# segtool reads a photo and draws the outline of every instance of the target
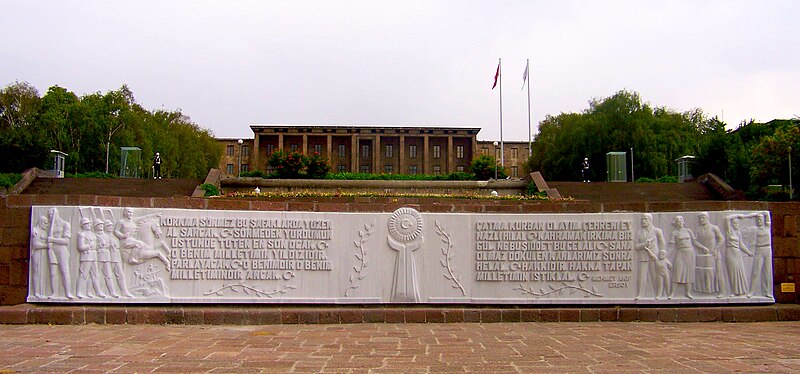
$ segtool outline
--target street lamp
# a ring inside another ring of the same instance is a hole
[[[790,191],[789,189],[790,196],[790,200],[794,199],[793,198],[793,191],[792,172],[792,168],[791,157],[792,147],[790,146],[788,147],[789,161],[789,175]]]
[[[496,181],[498,177],[497,172],[497,161],[495,156],[495,179]],[[497,141],[494,141],[493,144],[495,148],[495,154],[496,156],[498,143]]]
[[[240,148],[239,153],[239,158],[238,173],[237,177],[239,177],[241,176],[242,158],[242,147],[243,141],[242,139],[238,139],[238,143]]]
[[[106,162],[105,173],[108,174],[109,170],[109,163],[110,143],[112,135],[124,125],[124,122],[121,122],[117,127],[112,130],[109,128],[106,147]],[[118,118],[119,110],[115,110],[113,114],[115,118]]]

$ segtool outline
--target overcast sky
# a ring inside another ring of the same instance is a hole
[[[0,1],[0,86],[23,80],[32,84],[44,95],[51,85],[63,86],[79,95],[115,90],[127,83],[139,103],[147,109],[178,109],[218,137],[252,137],[249,124],[280,124],[480,127],[479,140],[499,140],[499,88],[491,89],[498,60],[502,58],[503,139],[528,140],[527,90],[521,90],[526,59],[530,59],[532,127],[535,135],[537,123],[547,115],[586,110],[591,99],[607,97],[622,89],[639,92],[645,102],[679,111],[701,108],[708,116],[720,116],[731,128],[746,120],[766,121],[800,115],[800,1],[668,1],[146,1]]]

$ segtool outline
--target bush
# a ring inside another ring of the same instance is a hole
[[[638,183],[677,183],[679,182],[677,177],[673,176],[663,176],[656,179],[655,179],[644,177],[636,179],[637,184]]]
[[[267,174],[261,171],[255,170],[257,171],[254,171],[244,172],[239,175],[242,177],[265,178],[264,179],[270,178],[270,175]]]
[[[503,167],[498,164],[496,158],[486,155],[481,155],[472,160],[470,167],[470,172],[475,175],[476,180],[486,180],[495,178],[495,173],[498,179],[505,179],[507,176]]]
[[[216,196],[220,195],[220,191],[218,187],[212,184],[206,183],[205,183],[200,186],[201,189],[205,191],[205,196]]]
[[[17,184],[21,180],[22,176],[21,174],[11,173],[2,173],[0,176],[0,188],[10,188]]]
[[[75,174],[71,174],[67,173],[66,172],[65,177],[72,178],[117,178],[117,176],[113,174],[96,171],[93,172],[81,173]]]
[[[330,167],[325,159],[320,156],[320,155],[316,153],[309,157],[308,158],[305,173],[308,178],[315,179],[324,179],[330,170]]]
[[[338,173],[328,174],[326,179],[337,180],[449,180],[453,181],[460,180],[475,180],[475,176],[469,173],[459,172],[443,175],[419,174],[384,174],[356,173],[342,172]]]

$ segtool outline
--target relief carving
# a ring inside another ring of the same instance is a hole
[[[422,245],[425,239],[422,235],[423,221],[419,212],[411,208],[398,208],[390,217],[388,223],[389,235],[387,239],[390,247],[397,252],[392,288],[392,295],[391,300],[397,302],[420,302],[419,288],[417,280],[417,269],[414,254]]]

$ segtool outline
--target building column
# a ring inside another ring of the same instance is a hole
[[[307,134],[303,134],[302,137],[302,154],[307,156],[308,154],[308,138]]]
[[[329,133],[326,137],[326,142],[327,142],[326,146],[327,154],[327,161],[328,165],[330,165],[332,169],[330,170],[334,170],[334,166],[332,162],[332,137]]]
[[[401,134],[399,137],[398,163],[398,168],[397,173],[408,173],[405,169],[405,136]]]
[[[351,172],[355,173],[359,172],[359,154],[358,150],[359,142],[359,135],[353,134],[351,138]]]
[[[253,154],[251,155],[252,159],[252,171],[255,171],[260,169],[259,160],[259,145],[260,141],[259,137],[259,133],[255,132],[254,135]]]
[[[374,154],[373,167],[374,165],[373,173],[382,173],[381,167],[382,167],[380,147],[381,147],[381,136],[378,134],[376,134],[374,147],[375,147],[373,154]]]
[[[455,172],[455,156],[456,158],[455,152],[453,148],[453,136],[452,134],[447,137],[447,148],[446,152],[447,158],[447,164],[445,174],[449,174]]]
[[[278,136],[278,150],[283,151],[284,149],[284,138],[283,133],[279,133]]]
[[[423,143],[421,155],[422,163],[422,174],[428,174],[430,170],[430,165],[431,161],[429,155],[431,154],[428,152],[429,144],[429,135],[425,134],[423,137]]]

